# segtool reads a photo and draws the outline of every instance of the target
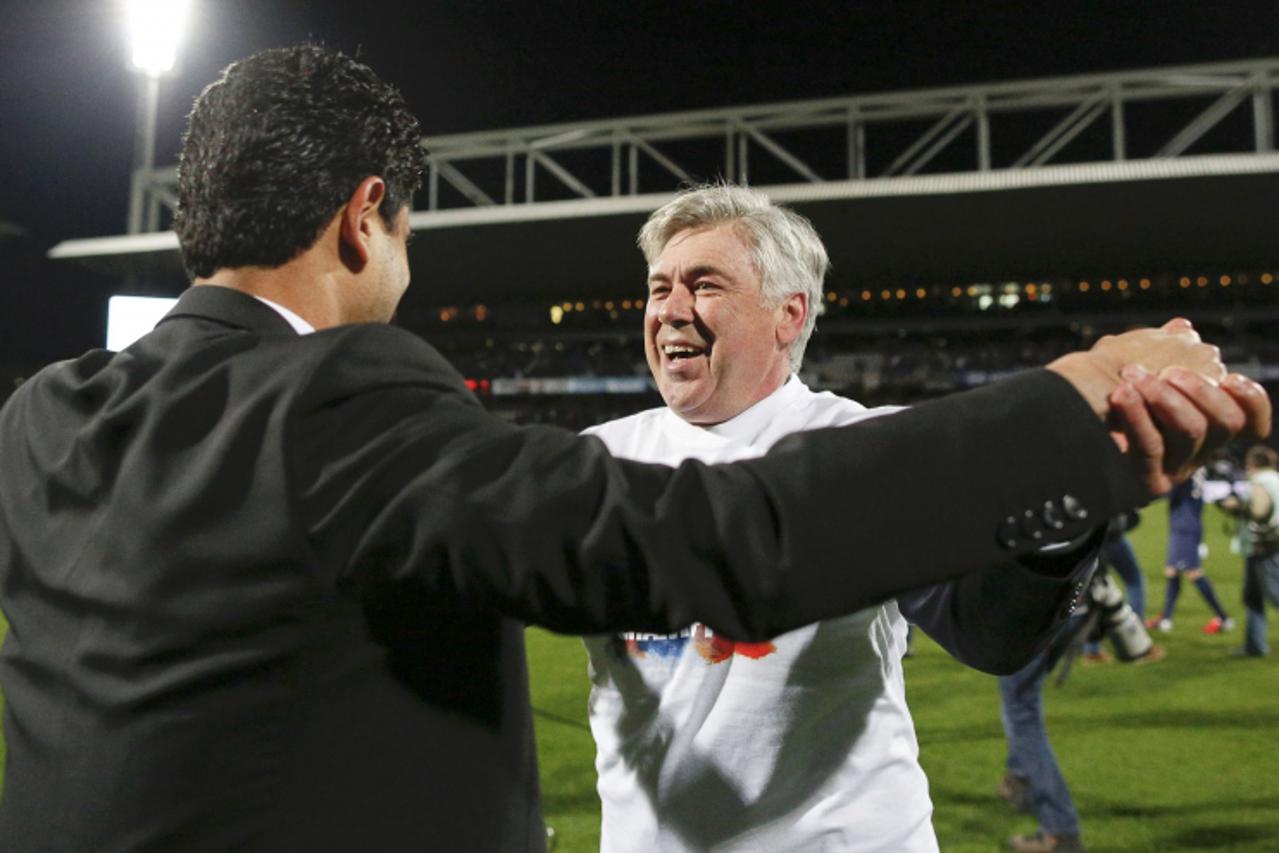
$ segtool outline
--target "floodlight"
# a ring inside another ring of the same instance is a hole
[[[173,70],[179,43],[188,12],[189,0],[126,0],[126,10],[132,50],[132,66],[143,74],[139,95],[139,118],[134,155],[128,219],[128,232],[132,234],[157,229],[160,215],[159,205],[151,186],[153,181],[156,116],[158,99],[159,77]]]
[[[177,49],[187,14],[188,0],[127,0],[127,14],[132,50],[132,66],[152,78],[158,77],[172,70],[176,60]]]

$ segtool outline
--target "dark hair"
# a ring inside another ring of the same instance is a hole
[[[1279,454],[1273,449],[1265,445],[1256,445],[1249,449],[1245,456],[1245,463],[1255,468],[1274,468],[1279,460]]]
[[[378,210],[389,227],[420,184],[427,159],[417,122],[397,90],[380,80],[370,68],[340,53],[312,45],[267,50],[232,64],[199,95],[189,116],[178,168],[178,204],[174,222],[187,272],[193,276],[209,277],[217,268],[247,266],[276,267],[292,259],[313,244],[362,179],[376,174],[386,182],[386,194]]]

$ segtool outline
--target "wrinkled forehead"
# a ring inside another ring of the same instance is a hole
[[[762,274],[757,262],[756,245],[752,234],[739,220],[694,225],[673,232],[649,267],[650,276],[668,264],[670,254],[685,245],[687,241],[702,237],[707,238],[698,241],[699,253],[704,255],[707,262],[720,266],[745,265],[758,277]]]

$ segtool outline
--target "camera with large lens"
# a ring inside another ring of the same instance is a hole
[[[1056,669],[1061,664],[1054,682],[1059,686],[1064,684],[1070,673],[1074,661],[1081,654],[1086,643],[1108,640],[1119,661],[1130,662],[1144,658],[1154,650],[1154,644],[1142,620],[1128,604],[1123,592],[1103,567],[1094,574],[1089,583],[1084,600],[1075,611],[1067,625],[1049,646],[1046,657],[1048,669]]]
[[[1124,661],[1133,661],[1145,656],[1152,648],[1153,642],[1141,619],[1126,601],[1124,593],[1106,571],[1102,569],[1094,574],[1087,591],[1087,606],[1094,616],[1087,640],[1108,640],[1117,659]]]

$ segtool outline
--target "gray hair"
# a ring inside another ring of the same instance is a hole
[[[796,292],[806,294],[807,310],[804,326],[790,347],[791,370],[798,372],[818,314],[822,309],[822,286],[829,262],[824,245],[809,220],[789,209],[775,204],[763,192],[734,184],[716,183],[691,187],[655,211],[640,230],[637,243],[651,269],[668,242],[682,231],[732,225],[752,248],[752,264],[761,281],[761,291],[765,306],[774,307]]]

